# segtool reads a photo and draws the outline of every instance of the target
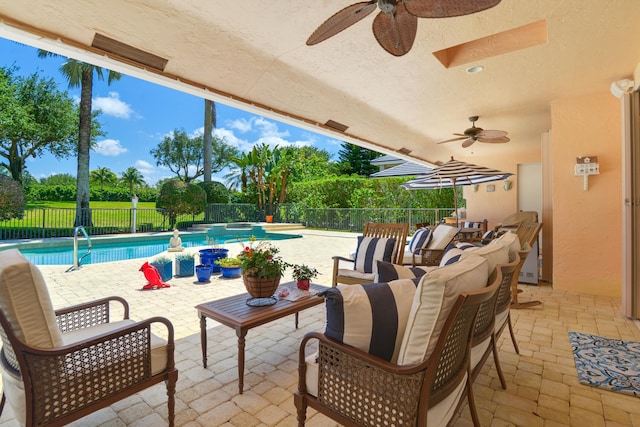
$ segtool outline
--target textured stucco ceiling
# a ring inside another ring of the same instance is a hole
[[[419,20],[417,38],[411,51],[403,57],[392,57],[377,44],[370,29],[374,14],[326,41],[310,48],[304,44],[311,32],[329,16],[353,2],[333,0],[306,2],[291,0],[266,1],[260,0],[227,1],[211,0],[0,0],[0,36],[105,66],[231,105],[290,122],[392,154],[402,147],[412,150],[410,156],[428,162],[441,161],[464,151],[458,143],[434,144],[469,127],[468,115],[480,115],[477,125],[486,129],[504,129],[513,140],[507,144],[475,144],[472,149],[484,153],[527,150],[540,144],[540,134],[550,128],[549,101],[608,89],[612,81],[631,76],[640,59],[640,0],[505,0],[490,10],[464,17]],[[433,52],[541,20],[546,20],[548,43],[480,60],[486,71],[468,75],[465,65],[447,69],[433,56]],[[123,64],[90,47],[96,32],[169,60],[163,73],[146,72],[134,64]],[[329,119],[349,126],[345,136],[321,127]]]

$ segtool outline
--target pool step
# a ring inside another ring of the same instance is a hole
[[[255,223],[262,226],[266,232],[272,232],[292,230],[305,229],[304,225],[300,223]],[[201,232],[209,230],[214,224],[195,224],[187,231],[197,232]]]

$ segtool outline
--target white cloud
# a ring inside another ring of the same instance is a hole
[[[157,166],[148,162],[144,160],[137,160],[134,164],[134,166],[143,176],[146,183],[152,186],[156,184],[159,180],[171,177],[176,177],[169,170],[169,169],[163,166]]]
[[[238,130],[240,133],[244,133],[248,132],[252,130],[252,121],[249,121],[243,118],[239,119],[238,119],[231,121],[227,121],[227,125],[232,129]]]
[[[276,122],[270,121],[261,117],[256,117],[254,121],[255,126],[259,129],[259,132],[262,138],[281,138],[281,139],[290,135],[288,131],[284,131],[282,132],[278,130],[278,125]]]
[[[119,140],[109,139],[97,142],[93,150],[97,153],[106,156],[110,156],[114,157],[129,151],[121,145]]]
[[[129,119],[135,114],[129,105],[120,99],[118,92],[110,92],[108,97],[97,97],[92,99],[92,106],[93,110],[101,110],[106,115],[113,116],[118,118]]]

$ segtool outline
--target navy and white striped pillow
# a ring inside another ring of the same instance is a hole
[[[374,282],[381,283],[389,282],[394,280],[419,278],[425,274],[426,274],[426,270],[420,267],[412,267],[394,264],[389,262],[377,261],[377,275],[374,279]]]
[[[325,335],[333,339],[355,347],[387,361],[395,362],[401,345],[417,285],[418,279],[403,279],[385,283],[379,283],[360,285],[340,285],[320,293],[326,299],[326,326]]]
[[[358,245],[355,257],[354,270],[365,273],[375,273],[376,261],[380,260],[389,262],[391,261],[396,240],[395,238],[382,238],[358,236]]]
[[[412,254],[417,248],[426,248],[431,241],[433,236],[431,230],[425,227],[420,229],[415,232],[410,241],[409,246],[409,250]]]

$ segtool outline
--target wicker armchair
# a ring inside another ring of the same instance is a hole
[[[502,273],[502,284],[498,292],[498,297],[496,305],[495,336],[495,341],[499,338],[506,326],[508,326],[512,343],[517,354],[519,354],[519,348],[515,336],[511,319],[510,312],[512,300],[512,294],[511,289],[515,274],[517,278],[516,270],[519,272],[521,257],[516,253],[510,263],[499,266]],[[496,358],[496,365],[500,379],[503,388],[506,388],[506,383],[500,369]]]
[[[345,426],[411,425],[416,426],[426,426],[428,421],[445,424],[453,417],[454,412],[445,411],[439,404],[455,408],[461,407],[470,386],[470,340],[479,306],[493,296],[494,291],[489,287],[460,294],[448,315],[440,333],[435,349],[429,358],[416,365],[401,366],[385,361],[351,346],[339,343],[320,333],[313,332],[306,335],[301,344],[299,355],[299,386],[294,398],[299,426],[304,426],[306,419],[306,410],[309,406]],[[307,345],[318,341],[318,395],[312,395],[306,382],[306,366],[305,357]]]
[[[38,269],[27,261],[17,250],[5,250],[0,257],[0,322],[3,345],[0,353],[3,387],[0,414],[8,400],[19,423],[28,426],[62,426],[163,381],[166,383],[168,400],[168,425],[174,426],[174,396],[178,373],[174,365],[174,336],[172,324],[166,318],[156,317],[139,322],[129,321],[129,305],[121,297],[110,297],[60,310],[54,311],[43,279]],[[164,340],[151,333],[152,328],[164,329],[168,339]],[[111,321],[111,311],[123,314],[123,320]]]
[[[369,222],[365,224],[362,236],[364,238],[395,239],[390,259],[385,260],[397,264],[402,264],[403,250],[406,242],[409,229],[409,224],[391,223],[375,223]],[[372,271],[376,270],[375,263],[376,259],[371,259],[364,263],[373,267],[371,271],[365,270],[358,268],[358,259],[355,260],[339,256],[332,257],[334,262],[332,286],[336,286],[338,283],[349,284],[355,284],[372,283],[375,275]],[[345,263],[349,263],[354,266],[351,268],[340,268]],[[362,256],[358,254],[359,250],[356,254],[356,259]],[[365,256],[367,251],[362,251]],[[381,251],[374,251],[377,253]]]
[[[439,224],[433,232],[433,237],[427,247],[417,248],[411,253],[406,253],[402,264],[416,266],[438,266],[440,263],[444,254],[447,250],[448,246],[455,239],[461,228],[443,224]]]

